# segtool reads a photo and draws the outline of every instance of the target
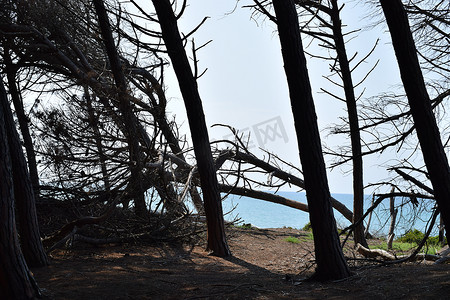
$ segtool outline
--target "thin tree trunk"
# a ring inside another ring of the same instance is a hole
[[[445,245],[445,237],[444,239],[445,233],[445,226],[443,222],[442,214],[440,214],[439,223],[439,232],[438,237],[440,245],[443,246]]]
[[[142,163],[140,158],[139,143],[138,126],[134,117],[130,102],[127,98],[127,85],[122,66],[117,51],[112,34],[110,24],[104,4],[102,0],[93,0],[96,11],[106,50],[110,63],[115,82],[118,89],[119,105],[125,127],[126,136],[130,155],[130,164],[131,178],[130,183],[135,191],[134,200],[136,214],[140,216],[145,216],[147,211],[145,201],[145,196],[142,184]]]
[[[363,165],[360,134],[357,108],[351,72],[346,50],[344,38],[342,32],[342,24],[340,18],[340,11],[338,5],[337,0],[331,0],[332,8],[330,12],[333,25],[333,37],[335,44],[338,59],[345,93],[347,110],[350,129],[350,135],[352,152],[353,172],[353,194],[354,198],[353,213],[353,223],[357,222],[363,215],[364,205],[363,170]],[[354,237],[355,245],[358,243],[366,247],[368,247],[364,234],[364,230],[363,221],[359,225],[354,228]]]
[[[407,15],[401,0],[380,0],[389,29],[398,63],[402,80],[411,111],[420,145],[422,150],[423,156],[434,191],[434,195],[443,219],[446,229],[447,243],[450,243],[450,236],[449,232],[450,224],[450,169],[434,114],[433,113],[429,96],[425,84],[418,59],[413,38],[409,24]]]
[[[341,248],[330,199],[331,197],[328,184],[314,105],[305,58],[302,45],[297,14],[293,0],[273,0],[285,69],[289,90],[296,131],[306,190],[311,224],[314,236],[315,251],[317,267],[313,278],[319,280],[329,280],[347,278],[350,272]]]
[[[17,235],[14,207],[14,192],[12,168],[12,163],[9,151],[8,136],[6,131],[4,106],[0,104],[0,216],[0,299],[32,299],[39,294],[39,290],[35,284],[32,274],[29,270],[21,251]],[[1,102],[7,102],[6,92],[2,82],[0,82],[0,92]]]
[[[372,210],[369,214],[367,222],[367,226],[364,230],[364,234],[366,238],[371,234],[369,234],[369,230],[371,223],[371,221],[373,212]],[[374,201],[375,195],[373,195],[372,198],[371,202],[371,206],[370,206],[371,208],[374,204],[375,200]]]
[[[169,0],[152,0],[157,13],[162,32],[163,37],[168,53],[173,65],[184,100],[188,118],[202,188],[204,201],[205,213],[207,221],[207,248],[212,251],[214,255],[223,256],[227,256],[231,254],[226,240],[222,207],[215,168],[210,146],[207,128],[201,100],[198,90],[196,81],[193,75],[179,32],[176,19]]]
[[[396,209],[395,208],[395,196],[391,196],[393,197],[390,197],[390,207],[391,221],[389,229],[387,244],[387,248],[392,250],[392,246],[395,235],[394,232],[396,220],[396,218],[398,210]],[[394,188],[392,188],[391,193],[395,192],[394,191]]]
[[[23,253],[28,265],[35,267],[40,267],[48,264],[47,257],[41,241],[37,217],[34,193],[27,167],[26,161],[15,125],[12,113],[7,97],[2,96],[0,100],[0,105],[3,111],[4,123],[8,139],[9,151],[11,161],[14,189],[14,195],[17,211],[19,224],[20,240]]]

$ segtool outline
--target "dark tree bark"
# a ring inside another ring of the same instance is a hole
[[[33,186],[34,193],[36,200],[38,200],[39,194],[39,177],[37,169],[36,157],[34,149],[33,142],[29,129],[28,123],[28,119],[25,113],[20,93],[16,83],[16,73],[17,71],[16,66],[13,65],[10,55],[9,50],[5,46],[4,53],[4,59],[8,85],[9,87],[9,93],[11,96],[14,106],[19,124],[23,139],[24,146],[26,151],[28,166],[31,182]]]
[[[387,22],[398,63],[402,80],[409,104],[423,156],[434,191],[434,195],[443,219],[446,229],[446,234],[449,245],[450,243],[450,236],[448,228],[450,228],[450,169],[431,104],[417,56],[416,49],[406,13],[401,0],[380,0],[381,5]]]
[[[102,0],[93,0],[94,4],[108,57],[111,65],[111,70],[113,74],[119,97],[119,108],[122,115],[130,156],[130,164],[131,178],[130,183],[135,191],[134,200],[136,215],[145,216],[147,211],[145,201],[145,197],[142,182],[142,164],[140,159],[138,126],[134,117],[132,108],[130,102],[127,98],[127,85],[122,66],[114,41],[107,13],[104,4]]]
[[[201,99],[197,88],[197,84],[191,69],[179,32],[176,19],[169,0],[152,0],[160,23],[164,41],[170,58],[172,62],[184,100],[194,148],[203,193],[205,213],[207,220],[207,247],[214,255],[221,256],[227,256],[231,254],[226,240],[222,207],[214,163],[210,147],[208,133],[204,114]]]
[[[353,174],[353,193],[354,197],[353,214],[353,223],[355,223],[363,216],[364,202],[363,173],[363,164],[361,146],[361,141],[356,100],[349,61],[347,55],[344,38],[342,32],[342,24],[340,18],[340,11],[338,5],[337,0],[332,0],[330,13],[333,29],[333,37],[335,44],[337,56],[339,63],[345,95],[350,131],[350,135],[352,152]],[[354,228],[354,236],[355,246],[358,242],[365,247],[368,247],[364,234],[364,227],[362,222]]]
[[[12,169],[14,190],[14,195],[17,211],[19,224],[20,240],[23,254],[29,266],[38,267],[44,266],[48,264],[47,257],[41,241],[37,217],[34,193],[27,167],[26,161],[15,125],[12,113],[6,96],[0,98],[0,105],[3,111],[4,124],[7,136]]]
[[[300,33],[298,20],[294,2],[290,0],[273,0],[281,46],[285,71],[288,83],[291,102],[297,136],[298,144],[303,171],[311,224],[314,236],[315,252],[317,267],[313,279],[322,280],[342,279],[349,276],[350,272],[341,249],[335,221],[330,200],[331,197],[328,184],[314,105]]]
[[[14,202],[14,193],[12,163],[9,151],[8,136],[6,131],[4,106],[0,104],[0,299],[32,299],[40,293],[29,270],[20,248],[15,221]],[[7,102],[6,92],[2,82],[0,80],[0,92],[1,102]]]

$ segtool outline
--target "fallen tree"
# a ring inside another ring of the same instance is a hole
[[[424,246],[431,232],[439,213],[436,209],[429,223],[429,227],[420,243],[412,253],[408,255],[404,255],[398,256],[382,249],[369,249],[359,244],[356,245],[356,251],[362,255],[368,258],[374,258],[379,257],[383,259],[386,264],[400,263],[419,260],[429,260],[434,261],[437,263],[441,263],[447,260],[447,256],[450,251],[445,251],[440,255],[433,255],[425,253],[419,253]]]

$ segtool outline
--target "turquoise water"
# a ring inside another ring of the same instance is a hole
[[[309,217],[307,213],[302,211],[278,204],[246,197],[235,196],[231,195],[223,202],[223,209],[225,214],[225,219],[230,221],[238,218],[245,223],[250,223],[254,226],[261,228],[273,228],[290,227],[299,229],[309,222]],[[429,211],[432,204],[422,201],[420,207],[416,208],[409,204],[400,206],[396,224],[395,234],[398,236],[410,229],[414,228],[424,231],[427,221],[431,214]],[[390,222],[389,213],[389,200],[387,199],[382,202],[373,215],[369,228],[371,233],[377,235],[382,236],[387,234]],[[307,204],[305,192],[278,192],[278,195]],[[349,194],[333,194],[334,197],[352,210],[353,195]],[[334,210],[336,220],[338,227],[343,228],[351,224],[340,213]],[[372,198],[367,196],[365,202],[365,210],[370,207]],[[402,199],[396,199],[396,205],[402,204]],[[436,224],[433,234],[437,234],[437,226]],[[420,209],[424,210],[421,214],[417,214]],[[414,215],[418,216],[413,220]]]

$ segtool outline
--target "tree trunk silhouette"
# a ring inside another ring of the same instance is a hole
[[[40,293],[29,270],[22,253],[17,235],[14,207],[14,194],[12,162],[9,151],[8,136],[6,131],[4,106],[0,104],[0,204],[0,299],[32,299]],[[1,102],[7,102],[6,92],[2,82],[0,80],[0,94]]]
[[[344,38],[342,32],[342,24],[340,18],[340,11],[336,0],[331,1],[332,8],[330,12],[333,28],[333,38],[335,43],[337,56],[339,63],[345,95],[350,131],[350,135],[352,152],[353,174],[353,195],[354,199],[353,212],[353,223],[355,223],[363,216],[364,202],[363,175],[363,165],[360,133],[356,100],[349,61],[347,55]],[[362,222],[354,228],[354,236],[355,246],[358,242],[365,247],[368,247],[364,234],[364,227]]]
[[[131,177],[130,184],[135,192],[133,196],[134,200],[136,214],[140,216],[145,216],[147,211],[145,201],[145,197],[142,182],[142,165],[140,157],[139,144],[138,126],[134,117],[132,108],[130,102],[127,98],[127,85],[122,66],[115,44],[106,10],[102,0],[93,0],[106,50],[117,89],[118,89],[119,105],[125,127],[126,135],[130,157],[130,167]]]
[[[450,169],[441,139],[435,117],[433,113],[429,96],[427,91],[417,55],[413,37],[410,28],[407,15],[401,0],[380,0],[381,5],[388,25],[402,80],[409,104],[423,156],[434,191],[434,195],[443,219],[446,229],[447,242],[450,243],[449,235],[450,221]]]
[[[179,32],[176,19],[169,0],[152,0],[158,17],[162,32],[163,39],[176,74],[182,95],[185,103],[197,164],[199,174],[203,193],[205,213],[207,221],[207,248],[212,251],[214,255],[221,256],[228,256],[230,253],[227,243],[224,228],[224,223],[222,207],[214,163],[211,151],[204,113],[200,96],[197,88],[197,84],[191,69],[189,63]]]
[[[30,132],[28,124],[28,118],[25,113],[20,93],[16,83],[16,73],[17,69],[13,64],[10,56],[9,49],[5,46],[4,55],[4,59],[8,85],[9,87],[9,93],[11,96],[14,106],[22,135],[24,146],[26,151],[28,166],[31,182],[33,186],[34,194],[37,202],[39,197],[39,177],[37,169],[36,157]]]
[[[4,95],[0,99],[0,105],[3,111],[4,125],[6,132],[8,143],[9,154],[11,158],[15,203],[17,210],[21,246],[23,254],[29,266],[38,267],[48,265],[47,257],[41,241],[36,210],[34,193],[29,174],[25,158],[15,125],[11,109],[2,83],[1,90]]]
[[[341,249],[335,221],[330,200],[331,197],[327,181],[325,165],[323,157],[315,110],[303,48],[301,40],[297,14],[293,0],[272,0],[275,11],[285,71],[288,83],[292,109],[303,171],[311,224],[314,236],[315,252],[317,267],[313,279],[322,280],[342,279],[349,276],[350,272]]]

